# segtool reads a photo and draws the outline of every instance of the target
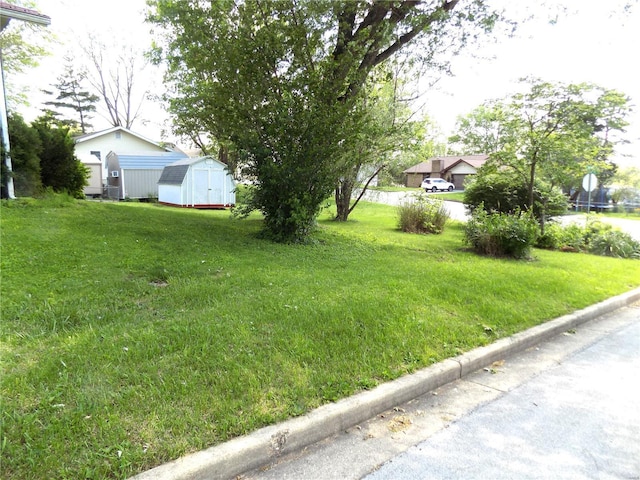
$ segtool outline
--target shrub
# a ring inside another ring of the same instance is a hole
[[[442,232],[446,223],[449,218],[449,214],[446,209],[442,201],[427,197],[424,193],[420,193],[413,196],[412,200],[403,204],[398,207],[398,223],[399,227],[403,232],[414,233],[433,233],[438,234]]]
[[[546,225],[544,234],[539,236],[536,242],[535,247],[553,250],[573,251],[575,252],[585,250],[587,241],[586,230],[578,225],[572,224],[564,227],[555,223],[551,223]]]
[[[598,255],[626,258],[640,258],[640,243],[626,233],[614,229],[611,225],[598,221],[591,221],[584,227],[574,224],[563,227],[554,223],[546,227],[545,234],[539,238],[536,244],[539,248],[557,249],[565,251],[582,252],[587,252]]]
[[[465,236],[466,240],[476,252],[496,257],[505,256],[521,259],[528,258],[532,247],[535,243],[538,236],[538,226],[534,217],[530,214],[524,214],[519,211],[512,215],[500,213],[487,213],[482,207],[475,210],[465,226]]]
[[[546,225],[544,234],[540,235],[537,239],[535,246],[539,248],[554,250],[560,249],[562,244],[563,238],[564,230],[561,225],[553,223]]]
[[[611,229],[607,229],[597,233],[592,237],[588,247],[589,252],[599,255],[623,258],[633,258],[640,259],[640,242],[635,241],[629,234],[621,231]]]

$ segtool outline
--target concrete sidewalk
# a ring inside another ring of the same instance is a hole
[[[295,457],[329,442],[333,442],[345,433],[358,436],[361,430],[361,424],[384,415],[383,420],[395,422],[392,430],[406,431],[405,426],[411,425],[410,419],[403,418],[402,405],[426,395],[484,368],[493,368],[493,364],[588,322],[616,310],[640,301],[640,288],[627,293],[504,339],[435,365],[343,400],[323,406],[307,414],[276,425],[263,428],[253,433],[160,466],[134,477],[138,480],[155,479],[231,479],[260,468],[247,478],[255,478],[267,474],[266,468],[287,464],[291,456]],[[298,477],[294,474],[288,478],[338,478],[327,472],[326,476],[315,470],[316,475]],[[354,457],[348,459],[348,468],[354,467]],[[335,463],[331,457],[322,461],[327,464]],[[369,471],[365,469],[357,476],[348,478],[358,478]],[[274,478],[286,478],[286,475],[275,473]],[[387,460],[373,458],[377,464]],[[298,464],[310,464],[305,460]],[[270,470],[276,472],[277,467]]]

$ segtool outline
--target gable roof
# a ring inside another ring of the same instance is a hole
[[[442,173],[463,162],[468,164],[476,169],[483,165],[490,157],[487,155],[468,155],[466,156],[443,156],[435,157],[406,169],[403,173],[411,174],[430,173],[434,173],[433,166],[433,161],[441,160],[441,169],[436,173]]]
[[[170,149],[162,145],[158,142],[149,139],[124,127],[120,126],[116,126],[105,130],[100,131],[82,135],[75,138],[75,143],[80,143],[88,141],[106,135],[119,131],[124,132],[138,138],[139,139],[158,147],[170,151]]]
[[[185,158],[185,154],[177,152],[157,152],[135,153],[118,153],[111,151],[107,157],[109,158],[115,155],[117,158],[120,169],[159,169],[177,161]]]
[[[210,156],[203,156],[205,157],[190,158],[186,158],[175,162],[165,166],[158,182],[158,184],[171,185],[180,185],[182,184],[190,166],[206,160],[213,160],[213,161],[226,169],[228,167],[224,163]]]

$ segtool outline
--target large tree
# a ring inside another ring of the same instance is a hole
[[[77,127],[84,135],[92,126],[89,122],[96,110],[96,103],[101,99],[86,89],[84,85],[87,75],[86,69],[76,68],[74,59],[69,56],[65,56],[65,65],[63,74],[57,79],[57,83],[52,84],[56,91],[43,90],[45,94],[55,96],[55,99],[43,103],[52,107],[52,113],[62,124],[67,125],[73,128]],[[71,112],[71,119],[69,119],[69,109]],[[66,110],[61,114],[60,109]]]
[[[156,61],[166,61],[170,109],[182,127],[188,125],[192,132],[206,132],[217,139],[233,143],[258,181],[249,205],[264,213],[266,232],[277,241],[301,241],[307,236],[323,203],[350,168],[354,159],[345,156],[343,146],[367,128],[366,109],[362,109],[363,87],[375,67],[398,55],[410,55],[421,64],[442,67],[444,55],[452,56],[467,42],[494,27],[498,15],[481,0],[429,0],[421,1],[331,0],[297,1],[293,0],[193,2],[188,0],[152,0],[148,19],[160,27]]]
[[[460,144],[467,152],[491,154],[490,162],[500,168],[507,168],[517,173],[527,191],[527,208],[534,207],[536,185],[539,180],[553,187],[574,188],[579,186],[581,177],[589,170],[605,175],[612,167],[609,159],[616,144],[622,141],[619,136],[627,124],[625,119],[630,110],[629,100],[624,94],[589,84],[571,84],[551,83],[528,78],[524,83],[528,88],[526,92],[513,95],[503,100],[488,102],[458,122],[459,131],[452,139]]]
[[[140,85],[143,72],[148,62],[141,51],[131,45],[120,45],[116,46],[111,43],[109,47],[96,36],[92,35],[87,38],[86,43],[82,44],[82,49],[86,57],[86,78],[102,102],[105,112],[105,116],[113,126],[120,126],[130,129],[140,117],[142,106],[149,95],[149,90]]]

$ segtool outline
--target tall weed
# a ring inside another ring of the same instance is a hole
[[[444,229],[445,225],[449,218],[449,214],[442,201],[428,197],[424,193],[420,193],[413,196],[412,200],[404,203],[398,207],[398,225],[401,231],[409,233],[429,233],[440,234]]]

